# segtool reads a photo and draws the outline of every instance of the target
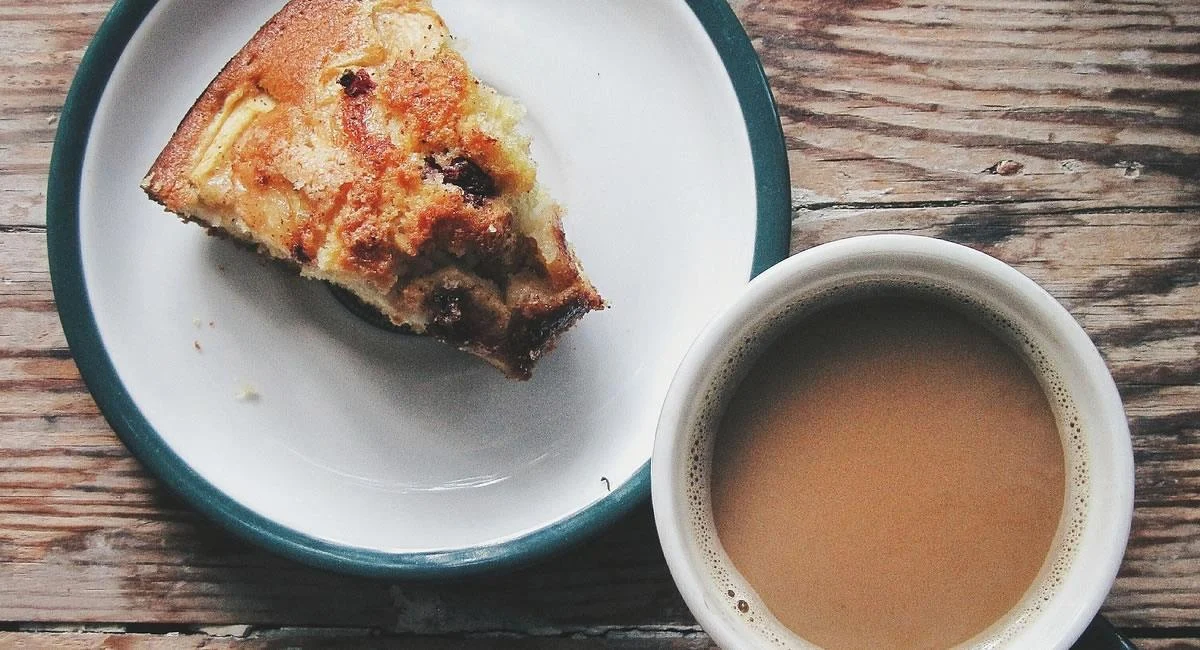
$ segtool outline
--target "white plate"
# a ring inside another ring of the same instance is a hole
[[[590,277],[612,307],[585,317],[538,366],[531,382],[510,382],[485,363],[432,341],[377,330],[348,313],[319,282],[306,281],[166,214],[139,190],[138,183],[193,101],[224,64],[283,2],[174,0],[146,9],[144,3],[118,2],[80,68],[56,143],[48,215],[55,291],[72,350],[103,412],[139,459],[198,507],[239,534],[297,559],[344,571],[378,575],[443,574],[530,560],[601,526],[644,497],[655,425],[669,381],[686,349],[709,317],[740,291],[752,274],[786,255],[788,216],[786,162],[771,99],[753,52],[729,8],[719,1],[630,0],[598,2],[434,0],[478,77],[524,103],[541,179],[568,211],[564,226]]]

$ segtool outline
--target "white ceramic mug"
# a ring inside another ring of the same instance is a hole
[[[819,301],[864,286],[922,287],[974,306],[1027,342],[1026,355],[1044,356],[1043,363],[1030,359],[1052,400],[1059,399],[1059,427],[1067,453],[1067,498],[1052,552],[1022,603],[990,628],[981,647],[1068,648],[1080,637],[1100,608],[1116,576],[1128,537],[1133,505],[1133,461],[1127,421],[1115,384],[1097,349],[1071,315],[1036,283],[1004,263],[978,251],[937,239],[902,235],[875,235],[847,239],[819,246],[791,257],[754,279],[743,294],[708,325],[685,357],[670,388],[660,420],[652,461],[652,492],[656,522],[669,568],[691,611],[716,642],[726,648],[807,646],[804,641],[777,623],[730,562],[717,538],[706,496],[708,459],[723,403],[762,347]],[[1079,424],[1067,429],[1062,418],[1074,417]]]

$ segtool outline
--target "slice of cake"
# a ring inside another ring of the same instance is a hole
[[[603,303],[564,238],[559,207],[538,185],[527,138],[516,129],[523,109],[474,78],[443,22],[426,0],[292,0],[228,63],[187,114],[141,185],[150,197],[184,219],[253,245],[265,254],[294,263],[303,275],[340,285],[408,332],[432,336],[487,360],[512,378],[528,378],[537,359],[552,347],[556,336]]]

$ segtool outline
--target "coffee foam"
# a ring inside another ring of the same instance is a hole
[[[1051,553],[1022,601],[1001,619],[960,647],[994,649],[1014,637],[1046,607],[1063,583],[1066,573],[1077,553],[1086,518],[1090,477],[1087,442],[1082,432],[1078,408],[1050,357],[1026,330],[985,303],[954,288],[923,281],[882,279],[864,280],[820,290],[784,306],[745,333],[720,363],[688,429],[687,524],[689,535],[698,545],[710,583],[719,587],[722,606],[753,629],[770,644],[783,648],[815,648],[780,623],[733,565],[718,539],[710,501],[711,457],[722,416],[733,393],[765,348],[804,317],[838,303],[886,297],[908,297],[928,299],[953,308],[994,333],[1021,355],[1037,377],[1052,408],[1063,447],[1067,480],[1063,510]]]

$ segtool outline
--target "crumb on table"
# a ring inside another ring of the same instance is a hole
[[[260,394],[255,387],[247,383],[243,383],[236,396],[237,401],[256,401],[260,398]]]

